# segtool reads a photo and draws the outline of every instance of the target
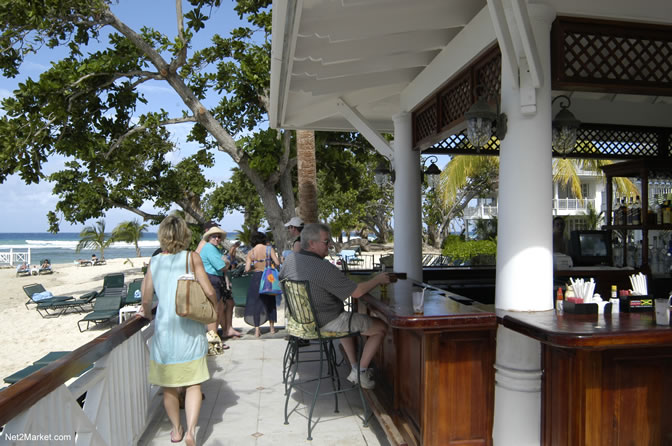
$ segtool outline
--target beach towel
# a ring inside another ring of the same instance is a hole
[[[33,301],[38,302],[44,300],[50,299],[53,295],[50,291],[45,291],[43,292],[34,293],[32,296]]]

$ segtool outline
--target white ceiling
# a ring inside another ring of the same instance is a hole
[[[451,77],[495,42],[496,38],[486,0],[274,0],[273,5],[273,39],[271,85],[271,125],[275,127],[323,130],[353,130],[353,126],[338,112],[339,98],[357,112],[378,132],[392,132],[392,116],[403,110],[410,111]],[[672,126],[671,98],[597,93],[564,92],[572,95],[572,110],[583,122],[604,122]],[[625,0],[550,0],[545,2],[555,8],[558,14],[668,24],[672,24],[672,8],[668,0],[643,0],[636,2]]]

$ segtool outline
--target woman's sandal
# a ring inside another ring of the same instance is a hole
[[[182,441],[184,437],[185,433],[184,429],[182,427],[181,429],[181,435],[179,439],[174,439],[173,433],[172,429],[170,435],[170,439],[172,443],[178,443]],[[180,431],[180,430],[178,430],[178,434]]]

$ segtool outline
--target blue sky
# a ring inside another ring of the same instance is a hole
[[[0,222],[0,232],[44,232],[48,230],[47,212],[54,209],[58,198],[51,194],[52,186],[46,182],[35,185],[26,185],[17,175],[13,175],[0,185],[0,194],[4,208]],[[128,25],[137,31],[144,25],[158,29],[172,37],[176,36],[176,21],[173,2],[141,0],[120,0],[111,6],[113,12]],[[41,73],[49,67],[50,61],[55,60],[65,54],[62,50],[44,50],[38,54],[28,57],[20,69],[20,75],[12,79],[3,78],[0,74],[0,98],[9,97],[19,84],[28,77],[37,79]],[[220,8],[214,9],[208,14],[211,18],[206,25],[206,29],[199,33],[194,47],[198,48],[213,34],[228,35],[230,29],[238,24],[238,18],[233,9],[233,1],[225,0]],[[152,110],[163,108],[175,116],[180,116],[184,105],[178,96],[164,82],[149,82],[141,87]],[[193,153],[199,147],[185,140],[190,128],[190,123],[169,128],[178,149],[174,156],[176,161]],[[230,169],[236,165],[227,154],[218,151],[215,155],[215,167],[206,170],[206,176],[216,183],[227,180],[230,176]],[[120,222],[139,218],[136,214],[123,210],[113,210],[108,212],[105,218],[107,227],[111,229]],[[242,214],[225,215],[221,223],[222,228],[229,231],[240,229],[243,221]],[[73,225],[63,221],[60,226],[61,232],[77,232],[94,221]],[[51,173],[63,166],[64,158],[55,157],[47,163],[46,173]],[[147,203],[142,210],[151,211],[151,203]],[[189,5],[184,2],[185,13]],[[215,102],[217,98],[213,98],[210,103]]]

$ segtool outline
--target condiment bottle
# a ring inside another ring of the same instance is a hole
[[[559,311],[563,311],[564,305],[564,301],[563,292],[561,287],[558,287],[557,293],[556,296],[556,309]]]

